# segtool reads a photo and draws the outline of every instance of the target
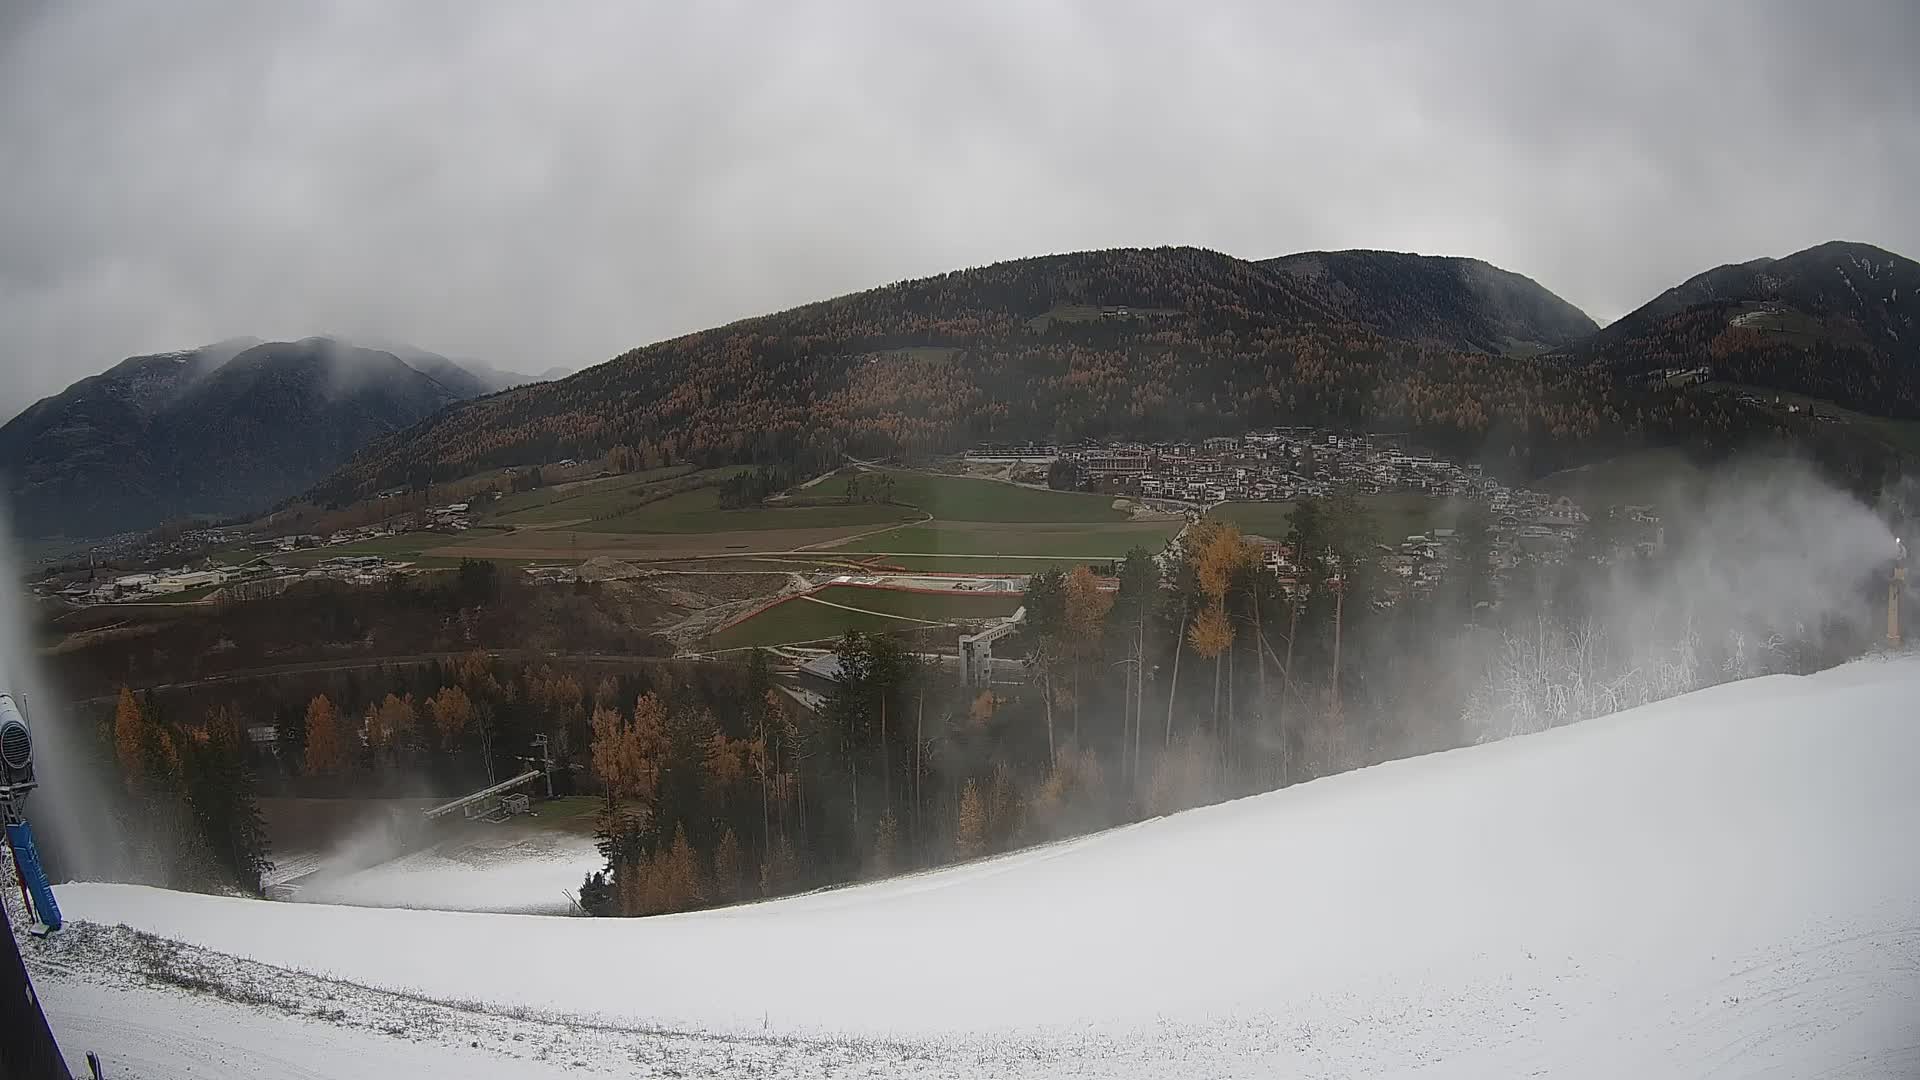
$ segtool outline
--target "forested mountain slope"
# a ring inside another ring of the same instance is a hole
[[[1603,372],[1392,337],[1353,320],[1355,302],[1282,269],[1190,247],[1096,251],[1017,260],[869,290],[639,348],[568,378],[473,402],[372,445],[319,491],[324,500],[350,499],[387,486],[447,478],[487,468],[630,449],[637,460],[833,462],[843,453],[915,455],[957,448],[979,440],[1190,437],[1289,422],[1412,432],[1432,444],[1525,472],[1700,427],[1693,399],[1658,388],[1621,389]]]
[[[1715,379],[1804,393],[1878,415],[1920,417],[1920,263],[1870,245],[1833,241],[1778,259],[1761,259],[1704,272],[1669,290],[1570,351],[1573,357],[1631,373],[1706,366]]]
[[[1448,348],[1495,353],[1531,353],[1576,342],[1594,333],[1598,327],[1585,313],[1528,278],[1474,259],[1364,250],[1299,253],[1263,261],[1260,265],[1284,275],[1291,285],[1341,317],[1389,337],[1430,343]]]

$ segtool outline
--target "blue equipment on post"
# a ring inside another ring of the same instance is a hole
[[[31,829],[24,816],[24,797],[37,786],[32,767],[32,742],[29,729],[13,696],[0,692],[0,815],[21,887],[39,924],[49,931],[60,929],[62,919],[32,837]]]

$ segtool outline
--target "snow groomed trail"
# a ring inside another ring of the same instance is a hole
[[[1752,679],[1547,733],[1385,765],[949,870],[721,911],[631,921],[278,904],[113,885],[65,885],[57,891],[68,918],[156,934],[220,971],[299,971],[377,1011],[380,1000],[462,1009],[501,1025],[546,1023],[564,1061],[568,1029],[579,1032],[578,1068],[630,1073],[641,1060],[692,1075],[750,1075],[752,1061],[778,1060],[775,1076],[879,1069],[886,1075],[1912,1076],[1920,1072],[1920,659],[1859,662],[1815,676]],[[80,1023],[98,993],[123,993],[148,1027],[165,1026],[165,1009],[262,1009],[136,985],[102,992],[87,984],[91,961],[78,946],[42,986],[56,1023]],[[319,1051],[302,1065],[312,1075],[379,1075],[332,1069]],[[302,1019],[304,1045],[324,1046],[329,1025]],[[367,1031],[341,1026],[362,1061]],[[114,1038],[95,1027],[91,1041],[112,1059]]]

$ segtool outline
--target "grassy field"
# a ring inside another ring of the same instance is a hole
[[[996,523],[942,521],[909,526],[857,539],[831,550],[839,552],[883,552],[909,555],[1032,556],[1082,561],[1118,558],[1137,545],[1157,553],[1180,528],[1177,522],[1082,524]]]
[[[893,479],[892,502],[911,505],[940,520],[984,522],[1124,522],[1128,514],[1113,508],[1113,497],[1104,495],[1033,489],[987,479],[895,470],[878,470],[870,472],[846,473],[827,479],[804,493],[815,498],[844,496],[848,479],[857,476],[862,489],[873,490],[883,476]]]
[[[1735,393],[1745,392],[1767,401],[1777,401],[1781,406],[1796,405],[1817,415],[1835,417],[1838,425],[1854,428],[1862,434],[1884,443],[1892,449],[1908,454],[1920,454],[1920,422],[1866,414],[1842,407],[1830,401],[1791,392],[1740,384],[1718,382],[1706,384],[1709,388]]]
[[[269,553],[246,545],[237,545],[231,547],[213,550],[207,553],[207,558],[212,562],[232,566],[244,564]]]
[[[935,555],[870,555],[858,557],[873,567],[896,567],[904,570],[949,573],[1038,573],[1051,569],[1069,570],[1082,565],[1096,565],[1115,561],[1119,556],[1109,559],[1042,557]]]
[[[594,480],[582,481],[505,496],[488,511],[489,520],[512,525],[532,525],[571,520],[580,520],[617,512],[653,485],[695,473],[691,465],[679,465]],[[706,470],[708,474],[719,474],[732,470]]]
[[[1020,606],[1020,595],[1009,593],[983,593],[956,591],[951,594],[930,593],[849,586],[830,586],[813,595],[820,601],[928,622],[1006,617]]]
[[[719,508],[719,492],[713,487],[678,494],[640,507],[628,513],[592,523],[595,532],[693,534],[744,531],[854,527],[913,520],[923,515],[909,507],[874,503],[732,509]]]
[[[1666,510],[1692,504],[1704,494],[1707,474],[1677,449],[1659,448],[1629,453],[1590,465],[1554,473],[1533,482],[1530,487],[1550,494],[1567,496],[1588,509],[1613,505],[1651,504]]]
[[[1391,542],[1437,527],[1448,527],[1458,519],[1465,507],[1455,499],[1416,493],[1397,492],[1358,497],[1358,501],[1371,515],[1382,541]],[[1289,529],[1294,503],[1290,502],[1226,503],[1215,508],[1209,516],[1236,524],[1243,532],[1277,540],[1285,539]]]
[[[1290,527],[1291,514],[1295,504],[1289,500],[1268,502],[1235,502],[1217,506],[1208,514],[1211,518],[1231,523],[1239,527],[1242,532],[1277,540],[1285,538]]]
[[[456,536],[444,533],[412,532],[340,545],[305,548],[275,554],[276,561],[295,566],[312,566],[328,559],[347,556],[378,555],[397,560],[407,560],[418,556],[425,550],[456,542]]]
[[[1612,505],[1651,504],[1665,514],[1683,513],[1705,497],[1712,481],[1709,471],[1675,448],[1657,448],[1628,453],[1591,465],[1551,474],[1528,485],[1535,489],[1572,498],[1589,510]],[[1749,393],[1783,416],[1787,407],[1799,407],[1802,420],[1809,414],[1833,419],[1817,422],[1882,444],[1903,455],[1920,455],[1920,422],[1875,416],[1852,411],[1826,400],[1769,388],[1719,382],[1704,384],[1707,389],[1726,394]]]
[[[275,552],[275,561],[296,567],[309,567],[327,559],[339,559],[348,555],[383,555],[389,559],[408,559],[426,550],[453,543],[453,537],[443,532],[402,532],[397,536],[379,536],[373,540],[356,540],[351,544],[334,544],[320,548],[297,548],[291,552]]]
[[[867,614],[845,611],[798,599],[792,599],[772,607],[748,620],[718,632],[709,639],[710,647],[716,651],[761,646],[792,644],[836,638],[849,628],[868,633],[887,633],[919,625],[875,614]]]
[[[880,633],[907,629],[933,622],[996,618],[1010,615],[1021,603],[1018,596],[1003,594],[929,594],[832,585],[814,594],[822,603],[797,597],[776,605],[711,637],[711,644],[716,650],[806,642],[838,637],[849,629]]]
[[[506,827],[535,832],[560,831],[590,835],[596,830],[596,815],[603,802],[598,796],[586,795],[565,796],[548,801],[534,800],[532,815],[515,815],[505,822],[488,826],[496,829]],[[532,790],[539,793],[542,789],[537,785]]]
[[[379,555],[394,561],[407,563],[414,569],[456,569],[462,560],[458,544],[485,544],[504,533],[481,527],[456,534],[416,532],[341,545],[299,549],[294,551],[274,554],[275,561],[293,567],[312,567],[325,560],[344,556]],[[476,552],[473,557],[488,558],[508,564],[557,561],[552,558],[538,558],[533,556],[482,554]]]

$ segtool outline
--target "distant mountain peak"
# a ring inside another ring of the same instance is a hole
[[[1603,347],[1649,332],[1661,321],[1703,304],[1778,303],[1813,318],[1842,320],[1858,328],[1859,332],[1902,354],[1920,348],[1920,263],[1868,243],[1834,240],[1780,257],[1763,257],[1702,272],[1667,290],[1608,327],[1595,343]]]
[[[486,391],[423,374],[386,351],[364,349],[336,337],[312,336],[288,343],[240,337],[193,349],[131,357],[32,405],[0,429],[0,469],[10,481],[16,521],[36,535],[98,535],[149,526],[169,518],[204,513],[226,514],[263,508],[311,485],[376,436],[407,427],[451,403]]]
[[[1719,266],[1688,278],[1615,322],[1574,352],[1630,376],[1667,371],[1686,363],[1707,379],[1797,393],[1879,416],[1920,417],[1920,263],[1873,245],[1848,241],[1829,241],[1788,255]]]

